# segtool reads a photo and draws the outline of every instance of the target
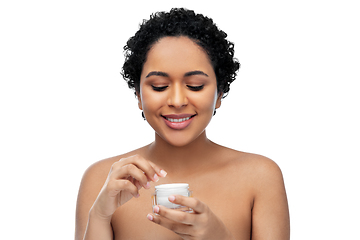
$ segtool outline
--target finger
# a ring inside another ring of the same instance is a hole
[[[132,164],[128,164],[119,168],[114,171],[113,172],[110,177],[112,179],[118,180],[119,179],[129,179],[133,178],[140,183],[140,185],[147,189],[151,188],[150,187],[150,184],[145,174],[139,168]],[[134,181],[135,180],[130,180],[131,184],[132,182],[134,186],[136,185]]]
[[[157,174],[161,177],[166,177],[167,173],[167,172],[159,167],[154,163],[150,161],[149,160],[149,164],[153,167]]]
[[[163,206],[157,206],[159,205],[155,206],[154,205],[153,211],[159,215],[160,216],[170,220],[176,222],[188,225],[192,225],[194,223],[195,217],[196,215],[189,213],[177,210],[167,208]]]
[[[167,173],[155,164],[147,160],[141,156],[139,155],[135,155],[130,157],[123,159],[120,161],[126,164],[127,163],[131,163],[135,165],[145,173],[145,174],[151,181],[156,182],[159,180],[159,176],[161,177],[165,177]]]
[[[144,186],[141,186],[140,182],[131,176],[130,176],[126,179],[128,180],[134,184],[138,189],[139,190]]]
[[[164,177],[167,175],[166,171],[165,171],[159,167],[154,163],[145,159],[138,155],[136,157],[135,164],[143,170],[146,174],[152,181],[157,182],[159,179],[159,175],[160,177]]]
[[[140,181],[135,180],[135,184],[134,182],[135,185],[138,189],[139,191],[142,187],[140,183],[138,182]]]
[[[191,231],[192,226],[173,221],[163,217],[159,215],[153,214],[148,214],[147,217],[149,220],[172,231],[176,233],[181,236],[189,236],[189,234]]]
[[[106,189],[109,193],[111,196],[115,196],[121,191],[126,191],[130,193],[135,197],[139,197],[139,195],[138,188],[132,183],[128,180],[122,179],[118,180],[114,180],[110,181],[109,182],[106,187]]]
[[[205,212],[207,206],[202,202],[196,198],[191,197],[187,197],[180,195],[172,195],[168,198],[170,202],[183,206],[185,206],[191,208],[194,212],[198,213],[202,213]]]

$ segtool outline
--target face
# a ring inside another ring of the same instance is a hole
[[[220,107],[221,101],[221,96],[217,91],[217,85],[215,73],[207,54],[202,48],[187,37],[166,37],[159,40],[149,51],[141,73],[139,100],[139,108],[143,111],[147,121],[162,139],[175,146],[184,146],[195,140],[198,136],[202,134],[213,116],[214,109]]]

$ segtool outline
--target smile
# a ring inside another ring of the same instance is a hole
[[[190,125],[196,115],[187,114],[183,114],[177,115],[169,114],[171,115],[162,115],[162,116],[164,119],[166,125],[172,129],[176,130],[180,130],[184,129]]]
[[[178,119],[169,118],[165,117],[168,121],[173,122],[182,122],[190,119],[192,117],[189,117]]]

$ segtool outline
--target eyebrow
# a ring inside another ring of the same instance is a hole
[[[208,77],[208,75],[202,71],[197,70],[195,71],[191,71],[184,74],[184,77],[187,77],[195,75],[203,75],[207,77]],[[168,74],[164,72],[158,71],[153,71],[149,73],[146,77],[147,78],[151,76],[156,76],[169,77],[169,74]]]
[[[203,75],[207,77],[208,77],[208,75],[202,71],[201,71],[195,70],[197,71],[191,71],[184,74],[184,78],[185,77],[196,75]]]
[[[170,76],[166,73],[159,71],[153,71],[149,73],[146,77],[147,78],[151,76],[159,76],[168,77]]]

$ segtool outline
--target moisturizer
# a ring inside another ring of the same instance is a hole
[[[192,211],[190,208],[176,204],[173,203],[168,200],[168,197],[172,195],[180,195],[188,197],[191,197],[192,193],[189,189],[189,184],[185,183],[175,183],[173,184],[166,184],[155,186],[155,192],[153,195],[153,207],[156,205],[161,205],[171,209],[175,209],[188,212]]]

